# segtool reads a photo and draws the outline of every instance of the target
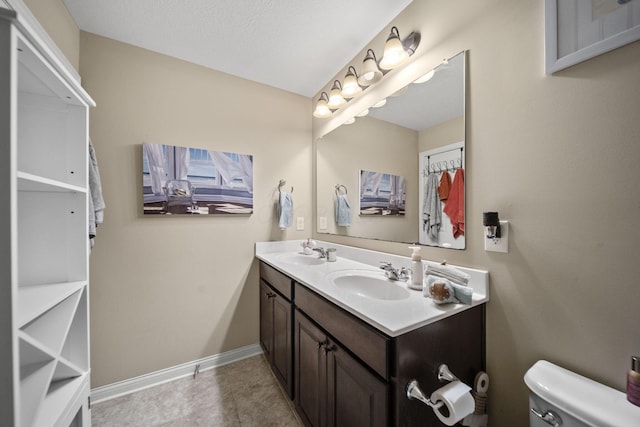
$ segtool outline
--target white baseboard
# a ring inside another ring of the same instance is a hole
[[[103,402],[118,397],[171,381],[193,375],[197,365],[200,365],[199,372],[205,371],[263,353],[259,344],[254,344],[178,365],[115,383],[95,388],[91,390],[91,400],[92,404]]]

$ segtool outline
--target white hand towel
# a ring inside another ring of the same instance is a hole
[[[350,205],[346,194],[342,194],[337,196],[336,203],[336,221],[338,226],[343,226],[347,227],[351,225],[351,220]]]
[[[432,173],[428,175],[425,187],[425,191],[422,215],[423,215],[423,228],[430,240],[437,242],[439,237],[439,232],[441,225],[441,217],[442,213],[441,204],[438,193],[438,179],[436,173]]]
[[[89,227],[88,231],[90,239],[96,236],[96,227],[103,222],[104,216],[105,203],[102,194],[101,180],[94,148],[90,140],[89,142],[89,156],[88,161],[89,181],[89,195],[88,200],[89,204],[88,221]]]
[[[468,285],[470,279],[470,275],[454,267],[447,265],[438,264],[431,262],[427,261],[427,267],[424,275],[432,275],[448,279],[453,282],[464,286]]]
[[[293,211],[293,204],[292,195],[287,192],[281,191],[279,197],[278,209],[279,225],[280,229],[283,230],[292,225]]]

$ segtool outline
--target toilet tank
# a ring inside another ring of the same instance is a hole
[[[640,426],[640,408],[627,401],[625,393],[611,388],[546,361],[542,360],[535,363],[525,374],[524,380],[531,392],[529,397],[530,409],[530,427],[545,427],[554,426],[553,422],[546,422],[532,412],[536,411],[541,414],[551,411],[561,419],[560,427],[635,427]]]

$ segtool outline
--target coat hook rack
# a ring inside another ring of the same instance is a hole
[[[286,185],[286,180],[282,179],[279,181],[278,190],[280,192],[281,192],[284,185]],[[291,186],[291,193],[293,193],[293,186]]]

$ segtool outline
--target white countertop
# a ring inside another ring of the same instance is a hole
[[[379,268],[380,261],[392,262],[393,266],[397,268],[404,266],[411,269],[411,258],[325,242],[317,241],[317,246],[325,248],[336,248],[337,262],[328,262],[324,260],[311,260],[320,256],[315,252],[311,255],[304,255],[302,251],[301,240],[290,241],[266,242],[256,242],[256,257],[331,301],[374,327],[388,336],[394,337],[489,301],[488,284],[488,271],[455,266],[471,276],[469,285],[474,291],[471,305],[455,304],[436,305],[430,298],[425,298],[420,291],[409,289],[405,282],[389,281],[389,286],[400,286],[410,291],[407,298],[395,300],[382,300],[367,297],[342,289],[329,279],[340,271],[351,270],[367,270],[384,276],[384,271]]]

